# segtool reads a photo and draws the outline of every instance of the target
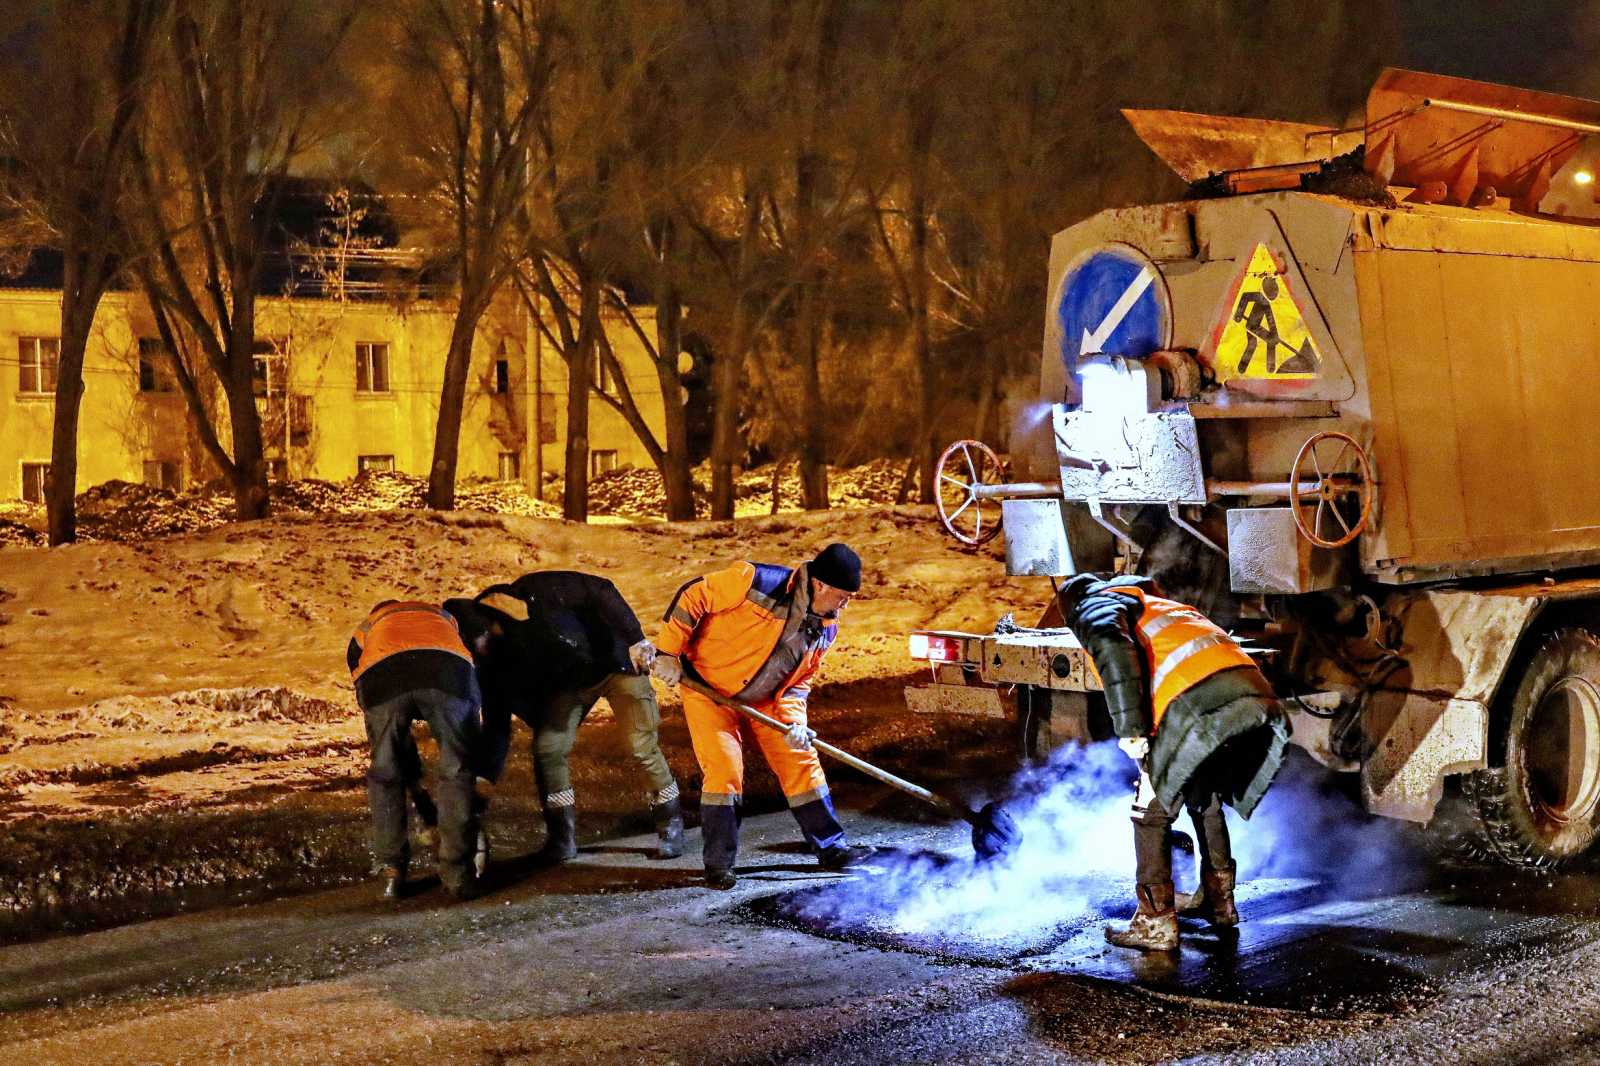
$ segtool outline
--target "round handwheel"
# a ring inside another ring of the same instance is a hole
[[[1001,483],[1002,467],[998,456],[984,443],[974,440],[961,440],[953,443],[940,455],[936,467],[936,501],[940,520],[945,529],[958,540],[969,545],[980,545],[993,538],[1000,530],[999,500],[979,497],[976,490],[978,485],[992,485]]]
[[[1375,489],[1370,461],[1364,449],[1353,437],[1337,431],[1325,431],[1312,435],[1299,449],[1290,473],[1290,497],[1293,516],[1299,533],[1317,547],[1332,549],[1347,545],[1368,528],[1375,501]]]

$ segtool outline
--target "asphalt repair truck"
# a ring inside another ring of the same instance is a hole
[[[1004,530],[1008,573],[1058,578],[1084,571],[1146,573],[1235,633],[1260,660],[1291,712],[1295,743],[1332,770],[1359,775],[1360,800],[1371,813],[1451,828],[1451,845],[1507,863],[1549,867],[1578,858],[1600,837],[1600,420],[1591,386],[1600,370],[1600,208],[1596,202],[1600,103],[1402,70],[1385,70],[1369,94],[1363,124],[1347,129],[1159,111],[1124,112],[1145,143],[1191,187],[1181,202],[1106,210],[1054,236],[1038,401],[1013,432],[1009,472],[981,442],[957,441],[939,460],[939,516],[952,536],[975,545]],[[1014,715],[1029,755],[1052,743],[1108,735],[1092,669],[1053,608],[1031,626],[1003,618],[992,633],[915,632],[910,654],[931,664],[931,681],[906,692],[913,711]]]

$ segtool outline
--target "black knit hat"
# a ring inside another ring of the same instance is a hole
[[[857,554],[845,544],[835,542],[822,550],[809,565],[810,576],[833,588],[852,593],[857,592],[861,584],[861,563]]]

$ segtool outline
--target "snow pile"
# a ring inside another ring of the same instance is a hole
[[[77,497],[78,540],[86,542],[140,542],[156,537],[207,531],[232,522],[234,502],[230,490],[217,482],[181,493],[115,479],[87,490]],[[312,479],[272,484],[268,490],[274,515],[327,516],[425,509],[426,479],[398,473],[368,472],[342,484]],[[560,518],[559,507],[533,498],[520,483],[469,480],[457,489],[456,508],[528,517]],[[46,540],[44,507],[13,502],[0,511],[0,545],[42,546]]]
[[[664,517],[666,504],[663,480],[655,468],[630,467],[599,474],[592,478],[589,485],[589,507],[592,514],[625,517]],[[701,516],[709,515],[709,503],[702,498],[701,486],[696,485],[696,510]]]
[[[657,518],[665,516],[665,495],[661,475],[653,468],[627,468],[598,475],[590,481],[590,510],[592,514],[636,518]],[[833,508],[856,508],[895,503],[903,473],[903,460],[879,459],[859,466],[829,468],[829,501]],[[736,516],[747,517],[772,513],[772,486],[775,464],[768,464],[743,471],[735,478]],[[780,514],[802,510],[802,490],[798,463],[783,464],[778,479]],[[710,517],[711,472],[709,463],[703,463],[693,471],[697,517]]]
[[[32,547],[43,546],[46,542],[45,534],[33,526],[9,517],[0,517],[0,546],[15,546]],[[37,520],[41,525],[43,520],[42,516]]]
[[[156,537],[203,532],[232,522],[233,498],[226,485],[217,481],[182,493],[114,479],[78,495],[78,540],[86,542],[137,542]],[[269,491],[273,515],[328,516],[425,509],[426,479],[396,472],[368,472],[342,483],[310,479],[270,484]],[[665,518],[666,504],[662,480],[655,468],[629,468],[599,474],[590,481],[590,514],[630,519]],[[832,508],[855,509],[896,503],[903,472],[903,460],[880,459],[858,466],[829,469],[829,497]],[[560,504],[538,499],[521,483],[466,479],[457,488],[456,509],[539,518],[561,518]],[[0,503],[0,546],[44,546],[46,518],[43,506],[17,502]],[[736,479],[736,517],[772,514],[773,464],[743,470]],[[785,463],[778,475],[778,513],[793,513],[802,510],[802,491],[798,463]],[[693,471],[697,517],[710,518],[711,470],[705,462]]]

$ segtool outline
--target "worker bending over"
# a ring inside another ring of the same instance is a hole
[[[576,797],[568,762],[581,723],[600,698],[607,700],[649,790],[648,801],[659,836],[653,858],[670,859],[683,853],[683,825],[678,786],[659,745],[659,711],[648,673],[656,654],[633,611],[610,580],[575,571],[539,571],[485,590],[473,601],[447,601],[446,607],[463,619],[476,615],[467,627],[488,629],[485,653],[479,658],[484,694],[484,742],[478,773],[497,781],[509,753],[511,717],[521,718],[533,733],[533,768],[544,809],[547,837],[538,859],[552,865],[577,856]]]
[[[376,606],[355,633],[347,646],[347,661],[364,716],[370,751],[368,790],[375,858],[383,868],[385,899],[403,896],[410,851],[406,820],[407,787],[421,773],[410,730],[413,719],[426,721],[440,750],[437,775],[438,875],[448,891],[459,898],[471,898],[478,888],[471,862],[471,849],[477,835],[472,807],[475,752],[479,741],[480,698],[472,657],[454,619],[435,604],[386,600]]]
[[[809,688],[824,656],[836,637],[838,617],[860,585],[860,559],[847,545],[833,544],[798,569],[742,562],[682,585],[668,606],[657,643],[656,676],[674,686],[688,670],[716,692],[752,706],[791,727],[786,734],[760,727],[752,734],[779,781],[802,833],[823,867],[838,870],[864,859],[872,849],[849,846],[832,804],[827,783],[806,722]],[[706,883],[724,889],[733,887],[744,773],[740,715],[687,688],[681,693],[693,749],[703,773],[701,808]]]
[[[1229,805],[1248,819],[1280,768],[1289,736],[1288,722],[1271,688],[1257,666],[1229,635],[1193,608],[1163,597],[1151,579],[1126,577],[1107,581],[1086,573],[1069,580],[1058,595],[1063,617],[1094,662],[1120,746],[1141,765],[1141,778],[1133,809],[1138,909],[1126,930],[1106,930],[1110,943],[1150,951],[1173,950],[1179,945],[1179,913],[1207,919],[1212,925],[1232,926],[1239,922],[1234,900],[1235,870],[1222,804]],[[1201,885],[1198,892],[1175,899],[1168,835],[1180,803],[1186,805],[1195,824],[1201,861]]]

